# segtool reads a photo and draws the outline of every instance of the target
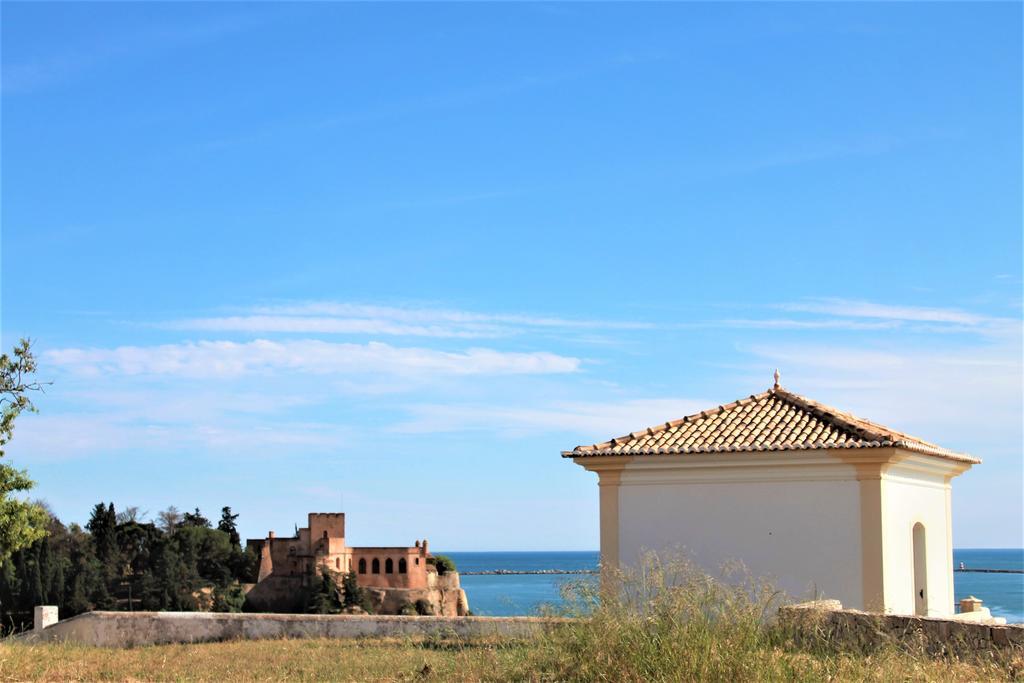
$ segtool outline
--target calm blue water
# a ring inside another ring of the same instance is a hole
[[[481,576],[461,576],[461,584],[468,596],[470,608],[474,614],[495,616],[536,614],[543,604],[557,604],[561,602],[560,587],[568,581],[578,580],[586,575],[485,575]],[[595,551],[566,552],[475,552],[447,553],[455,562],[460,572],[498,570],[534,570],[557,569],[565,570],[596,569],[599,562],[599,553]]]
[[[461,583],[467,594],[471,608],[476,615],[535,615],[542,604],[560,604],[560,588],[564,583],[582,578],[578,575],[488,575],[484,576],[462,576]],[[447,553],[455,562],[461,572],[494,570],[597,569],[599,556],[596,551],[578,552],[477,552]],[[971,595],[981,598],[994,615],[1005,617],[1011,623],[1024,622],[1024,574],[981,574],[956,572],[954,576],[955,600]],[[1024,549],[954,549],[954,565],[964,562],[967,567],[1024,569]]]
[[[985,606],[989,608],[993,615],[1005,617],[1009,623],[1024,623],[1024,574],[988,574],[965,572],[955,572],[954,577],[954,595],[957,602],[962,598],[972,595],[982,600]],[[958,567],[961,561],[968,567],[998,569],[1024,569],[1024,549],[953,549],[954,567]]]

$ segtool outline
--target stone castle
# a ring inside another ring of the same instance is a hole
[[[277,537],[272,530],[265,539],[248,539],[247,544],[259,558],[257,583],[247,593],[247,602],[260,611],[289,612],[301,611],[305,591],[319,580],[323,569],[327,569],[340,580],[342,575],[355,571],[359,586],[367,591],[375,612],[381,614],[398,613],[403,605],[426,599],[435,614],[445,616],[462,616],[468,614],[468,602],[455,571],[440,575],[431,562],[427,540],[417,541],[410,547],[350,547],[345,542],[345,513],[308,513],[308,527],[299,528],[296,537]]]

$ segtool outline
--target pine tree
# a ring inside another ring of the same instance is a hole
[[[40,576],[42,600],[37,604],[57,604],[51,594],[51,590],[55,568],[55,559],[51,550],[49,537],[45,537],[38,543],[39,547],[39,572]]]
[[[52,574],[48,590],[48,604],[57,605],[61,611],[65,609],[65,572],[64,568],[65,562],[64,558],[58,558]]]
[[[331,571],[324,567],[321,571],[321,579],[308,596],[306,610],[307,612],[319,614],[339,614],[342,608],[343,602],[341,590]]]
[[[186,526],[206,528],[211,528],[212,526],[209,520],[201,514],[200,509],[197,507],[193,513],[186,512],[183,516],[181,524],[182,526]]]
[[[117,575],[117,556],[116,513],[112,502],[106,507],[102,502],[95,505],[86,527],[91,533],[95,556],[103,566],[105,575],[109,579]]]
[[[233,514],[229,506],[222,507],[222,516],[217,528],[229,534],[230,540],[233,546],[241,547],[240,537],[237,531],[236,521],[239,516],[238,514]]]
[[[368,613],[371,613],[371,608],[369,596],[363,588],[359,587],[357,575],[355,571],[350,571],[343,575],[342,581],[343,599],[343,603],[345,608],[356,606],[361,608]]]
[[[27,557],[26,566],[28,573],[26,579],[26,586],[25,596],[30,606],[45,604],[46,598],[43,587],[42,573],[41,568],[41,544],[38,540],[26,553]]]

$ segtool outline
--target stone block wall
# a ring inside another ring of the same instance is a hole
[[[988,653],[1005,652],[1024,653],[1024,625],[996,625],[942,618],[871,613],[842,608],[841,604],[833,599],[785,606],[779,610],[779,626],[798,644],[812,647],[816,643],[825,642],[857,652],[867,652],[889,646],[903,647],[938,655],[951,655],[966,658]]]
[[[209,613],[179,612],[101,612],[81,614],[37,631],[33,631],[13,637],[26,642],[68,642],[105,647],[130,647],[156,644],[209,642],[240,639],[397,637],[438,636],[456,636],[464,639],[487,638],[529,638],[561,620],[532,617],[440,617]]]

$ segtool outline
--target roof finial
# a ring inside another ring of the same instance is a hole
[[[778,368],[776,368],[773,375],[774,379],[774,389],[780,389],[780,380],[781,374]]]

